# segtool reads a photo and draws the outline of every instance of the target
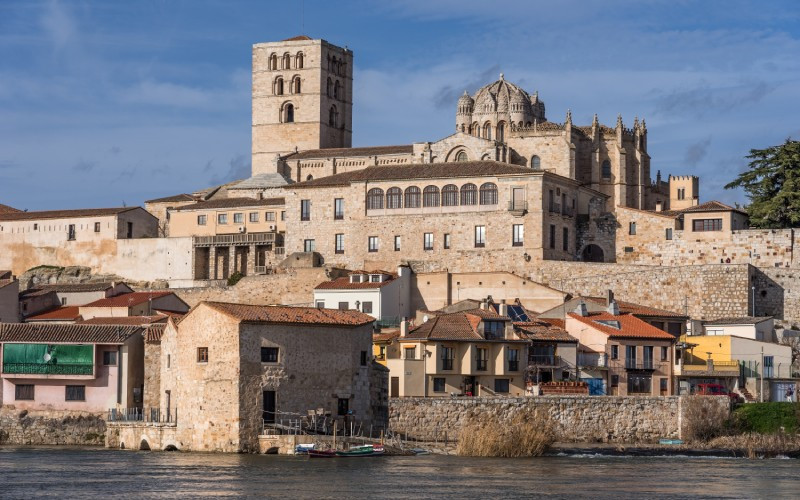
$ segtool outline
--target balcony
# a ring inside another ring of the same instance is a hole
[[[655,362],[651,359],[649,360],[625,359],[624,364],[624,368],[627,370],[654,371],[661,368],[662,362]]]
[[[479,371],[487,371],[488,367],[488,361],[484,359],[480,359],[476,360],[476,370]]]
[[[193,237],[193,246],[198,247],[223,246],[239,245],[262,244],[273,244],[275,241],[275,233],[270,232],[268,233],[245,233],[221,235],[209,236],[199,236]]]
[[[276,256],[280,256],[285,255],[285,247],[275,247],[274,250],[274,252]]]
[[[524,200],[513,200],[508,203],[508,211],[512,213],[512,215],[519,216],[525,215],[528,211],[528,202]]]
[[[601,353],[579,352],[577,362],[578,362],[578,366],[591,369],[608,369],[608,359],[607,354]]]
[[[453,370],[454,360],[452,359],[442,359],[442,370]]]
[[[36,363],[3,363],[3,374],[10,374],[43,375],[93,375],[93,364],[58,364]]]
[[[565,206],[564,206],[562,210],[562,215],[568,217],[574,217],[575,213],[575,209],[571,207]]]
[[[549,204],[548,212],[556,214],[561,214],[561,207],[560,203],[556,203],[554,202]]]
[[[560,356],[554,355],[529,355],[528,360],[529,366],[550,367],[557,367],[562,365]]]
[[[675,375],[692,376],[704,376],[711,375],[721,377],[734,377],[739,376],[740,370],[740,366],[738,361],[715,361],[712,363],[675,365]]]

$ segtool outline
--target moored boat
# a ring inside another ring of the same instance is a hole
[[[348,450],[336,452],[336,456],[343,457],[362,457],[383,455],[386,451],[382,445],[364,445],[362,446],[353,447]]]
[[[337,456],[337,452],[334,450],[315,450],[311,449],[306,452],[310,458],[333,458]]]

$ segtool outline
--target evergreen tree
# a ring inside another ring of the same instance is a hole
[[[745,190],[750,201],[746,208],[752,227],[770,228],[800,227],[800,142],[787,139],[784,144],[763,149],[751,149],[747,158],[751,159],[748,170],[740,174],[736,179],[725,186],[726,189],[741,187]]]

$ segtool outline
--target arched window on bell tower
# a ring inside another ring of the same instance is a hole
[[[504,136],[505,122],[500,121],[497,126],[496,139],[499,142],[504,142]]]
[[[334,128],[338,127],[337,126],[338,120],[338,111],[335,105],[332,105],[329,111],[329,125]]]
[[[293,103],[285,103],[282,114],[282,121],[285,123],[293,123],[295,120],[295,109]]]
[[[283,95],[284,93],[284,82],[282,77],[277,77],[274,83],[274,94],[277,95]]]

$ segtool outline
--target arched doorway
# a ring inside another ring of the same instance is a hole
[[[581,256],[581,260],[587,262],[604,262],[604,253],[602,248],[594,244],[590,244],[585,246],[582,252]]]

